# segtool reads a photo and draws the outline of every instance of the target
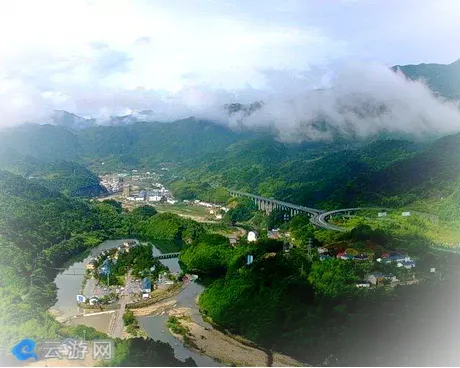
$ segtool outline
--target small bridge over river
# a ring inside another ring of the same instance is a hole
[[[154,259],[165,259],[178,258],[180,254],[180,252],[174,252],[172,253],[167,253],[159,255],[153,256]]]

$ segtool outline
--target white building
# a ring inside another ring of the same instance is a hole
[[[199,202],[198,204],[202,206],[210,208],[214,207],[214,205],[210,203],[204,202]]]
[[[257,241],[258,237],[258,236],[257,232],[253,231],[249,231],[247,237],[248,242],[253,242]]]
[[[99,303],[99,298],[98,298],[94,296],[89,299],[89,303],[91,306],[95,305]]]
[[[157,202],[161,201],[162,197],[163,196],[153,195],[155,196],[150,196],[149,199],[150,202]]]

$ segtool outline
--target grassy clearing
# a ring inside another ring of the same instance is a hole
[[[122,276],[116,276],[117,279],[119,283],[119,285],[125,285],[125,275],[120,275]]]
[[[178,334],[183,336],[187,335],[191,332],[190,331],[187,327],[183,326],[180,322],[180,318],[179,318],[175,316],[170,316],[167,321],[167,325],[168,327],[173,333]]]
[[[206,217],[213,218],[213,215],[210,214],[208,208],[202,206],[198,206],[190,204],[176,203],[178,204],[154,204],[154,206],[158,212],[168,212],[180,215],[194,217]]]
[[[410,217],[401,217],[401,211],[393,211],[388,213],[386,217],[378,218],[376,213],[372,213],[366,212],[365,214],[361,212],[354,217],[348,218],[337,218],[330,222],[337,225],[350,229],[362,224],[366,224],[374,228],[379,228],[394,233],[403,235],[415,234],[424,236],[434,243],[460,243],[460,223],[435,221],[422,215],[412,213]]]

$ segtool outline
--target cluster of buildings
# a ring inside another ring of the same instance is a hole
[[[210,208],[210,213],[213,213],[220,210],[227,212],[229,211],[229,208],[222,206],[218,204],[211,203],[198,200],[192,200],[194,201],[188,200],[183,200],[184,203],[189,204],[191,203],[192,204],[205,207]]]
[[[111,263],[116,264],[118,258],[121,253],[127,253],[133,247],[138,244],[134,241],[126,241],[120,246],[114,250],[106,250],[102,252],[98,255],[90,260],[86,266],[86,269],[92,271],[98,271],[99,274],[105,275],[109,273]],[[102,263],[97,270],[97,267],[97,266],[102,260]]]
[[[146,277],[144,278],[143,278],[141,283],[141,287],[142,299],[146,299],[150,298],[150,294],[154,288],[154,284],[153,284],[151,279],[147,277]],[[174,281],[170,279],[168,272],[159,273],[158,280],[155,281],[159,288],[162,285],[170,285],[174,284]]]
[[[109,193],[117,193],[122,191],[123,189],[123,177],[124,176],[116,174],[118,175],[110,175],[102,176],[100,179],[100,185],[104,187]]]
[[[376,261],[380,263],[396,263],[397,267],[403,267],[409,269],[415,267],[416,263],[411,257],[404,253],[388,253],[383,253],[381,258],[377,258]],[[373,254],[348,251],[341,251],[336,254],[335,258],[345,260],[363,261],[367,261],[372,260]],[[320,255],[320,260],[334,257],[334,256],[330,254],[328,249],[323,247],[316,249]]]
[[[396,263],[397,267],[403,267],[407,269],[411,269],[411,268],[415,267],[415,261],[411,259],[411,257],[406,254],[395,253],[397,254],[384,253],[380,259],[379,257],[376,261],[380,263]]]
[[[222,206],[218,204],[211,203],[198,200],[183,200],[183,203],[187,204],[191,204],[204,207],[209,208],[209,213],[214,216],[216,220],[220,220],[223,219],[223,214],[229,211],[229,208]]]
[[[367,275],[364,280],[357,283],[356,286],[358,288],[367,288],[373,286],[380,286],[386,284],[394,287],[399,284],[400,280],[398,280],[396,276],[391,273],[374,272]]]
[[[385,284],[394,286],[403,284],[396,276],[390,273],[374,272],[367,275],[364,280],[356,284],[356,287],[361,288],[365,288],[373,286],[379,286]],[[316,249],[320,255],[320,260],[324,260],[330,258],[335,258],[347,261],[349,260],[358,261],[373,261],[373,254],[369,253],[360,253],[352,250],[340,251],[335,255],[331,255],[329,249],[324,247],[320,247]],[[415,261],[411,257],[404,253],[393,252],[393,253],[385,252],[381,257],[376,259],[375,261],[382,264],[394,263],[399,268],[404,268],[410,270],[416,266]],[[413,280],[411,281],[415,282],[418,280]]]
[[[160,183],[155,183],[154,186],[156,188],[148,191],[142,190],[137,193],[133,193],[130,185],[125,185],[123,188],[123,195],[126,199],[130,201],[143,202],[166,202],[172,204],[177,203],[177,201],[173,199],[171,192],[167,189]]]

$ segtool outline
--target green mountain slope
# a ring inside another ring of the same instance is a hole
[[[437,94],[443,97],[451,99],[460,99],[460,59],[448,65],[440,64],[430,64],[408,65],[401,66],[397,65],[392,68],[394,71],[399,70],[407,77],[412,80],[422,80]]]
[[[13,173],[21,175],[52,190],[59,191],[72,196],[96,196],[107,192],[99,183],[99,178],[81,164],[75,162],[65,161],[45,161],[29,155],[24,155],[18,152],[14,149],[2,146],[0,149],[0,170],[7,170]]]

